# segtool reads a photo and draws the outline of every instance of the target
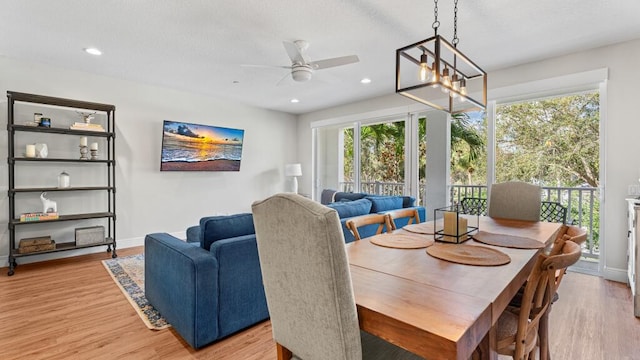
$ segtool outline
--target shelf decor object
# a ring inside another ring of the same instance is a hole
[[[36,144],[35,145],[36,157],[41,158],[47,158],[48,154],[48,148],[47,144],[42,143],[38,143]]]
[[[58,188],[62,189],[71,187],[70,186],[70,175],[64,171],[58,175]]]
[[[27,144],[26,147],[25,157],[30,158],[35,158],[36,156],[36,151],[35,144]]]
[[[115,106],[111,105],[17,92],[7,90],[8,106],[7,128],[8,140],[8,193],[9,265],[8,276],[14,275],[17,262],[21,257],[104,245],[112,258],[116,258],[115,137]],[[106,199],[97,203],[103,208],[97,211],[83,211],[82,208],[94,201],[81,201],[77,203],[75,213],[59,214],[57,204],[44,196],[48,192],[69,192],[73,192],[92,200],[102,196],[98,193],[106,193]],[[32,166],[24,166],[36,162],[40,170],[60,172],[57,185],[29,187],[19,184],[20,180],[28,178],[36,172]],[[81,172],[92,173],[101,165],[107,168],[105,174],[91,178],[98,183],[85,186],[71,186],[68,175],[61,166],[74,162],[79,177]],[[55,126],[42,126],[42,122],[49,118],[40,117],[40,126],[32,126],[37,122],[23,118],[25,110],[40,107],[33,117],[53,107],[57,109]],[[46,151],[44,143],[28,145],[25,152],[23,140],[16,141],[22,136],[34,133],[41,137],[61,155],[54,158],[43,155]],[[71,148],[66,152],[55,147],[63,142],[57,137],[71,137],[79,139],[81,158]],[[36,200],[41,193],[44,212],[40,213],[21,213],[15,208],[23,208],[27,204]],[[24,234],[26,227],[29,234],[35,233],[37,239],[56,236],[56,241],[28,244],[34,238],[22,239],[18,245],[15,237]],[[102,159],[97,159],[97,143],[91,143],[93,157],[89,158],[88,136],[103,139]],[[73,122],[78,116],[72,111],[83,112],[83,122]],[[48,225],[56,222],[55,228]],[[52,234],[47,229],[57,232]]]
[[[454,36],[451,44],[437,33],[440,25],[438,18],[438,1],[435,0],[433,29],[434,36],[396,50],[396,93],[439,110],[445,111],[452,114],[485,109],[487,102],[487,74],[457,48],[459,41],[457,34],[457,24],[458,0],[454,0]]]
[[[440,208],[434,210],[435,227],[434,238],[437,241],[458,244],[470,239],[472,235],[478,232],[479,228],[479,215],[464,214],[460,205],[454,205],[446,207]]]
[[[92,227],[75,228],[75,240],[76,246],[91,245],[91,244],[104,243],[105,241],[105,230],[104,226],[90,226]]]
[[[91,160],[97,160],[98,148],[98,144],[97,142],[93,142],[90,147],[91,156]]]
[[[89,157],[87,156],[88,152],[87,142],[87,138],[86,136],[82,136],[80,139],[80,146],[79,144],[80,150],[80,155],[81,153],[80,159],[83,160],[89,160]]]

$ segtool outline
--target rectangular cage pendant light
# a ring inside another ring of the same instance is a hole
[[[487,74],[454,46],[439,35],[435,35],[427,39],[401,48],[396,51],[396,92],[402,95],[429,106],[453,114],[486,109],[487,100]]]

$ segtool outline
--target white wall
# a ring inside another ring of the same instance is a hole
[[[116,105],[116,169],[117,239],[120,246],[141,244],[145,234],[153,232],[164,232],[183,234],[187,227],[198,223],[200,217],[249,211],[252,202],[284,190],[285,180],[282,173],[284,163],[296,162],[295,144],[289,140],[296,137],[296,119],[293,115],[260,109],[205,96],[137,83],[0,57],[0,159],[7,158],[7,90],[111,104]],[[243,129],[245,133],[241,168],[240,172],[159,172],[162,124],[165,119]],[[0,266],[7,266],[8,244],[8,199],[5,193],[8,187],[7,162],[3,160],[0,164],[0,188],[5,196],[0,198]],[[53,257],[77,255],[79,251],[56,253]],[[44,257],[38,256],[22,258],[19,262],[27,262]],[[89,250],[104,251],[103,246]],[[69,226],[80,226],[69,222]]]
[[[607,85],[606,121],[603,125],[605,163],[600,165],[603,172],[601,185],[606,187],[601,208],[604,213],[605,220],[601,238],[605,245],[601,259],[604,265],[604,276],[608,278],[623,281],[626,271],[626,207],[624,199],[627,194],[627,185],[637,183],[640,170],[640,144],[637,140],[640,130],[640,126],[635,109],[640,93],[636,88],[640,82],[640,73],[637,69],[637,61],[640,57],[640,40],[627,42],[501,70],[489,72],[488,77],[489,88],[488,96],[491,101],[491,89],[499,88],[522,83],[603,68],[609,68],[609,79]],[[298,134],[299,140],[298,151],[300,155],[299,160],[305,166],[311,166],[311,139],[310,123],[316,121],[411,105],[410,101],[397,94],[391,94],[383,97],[337,107],[299,116]],[[311,178],[304,177],[300,187],[306,192],[310,192]]]

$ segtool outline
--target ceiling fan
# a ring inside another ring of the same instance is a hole
[[[242,65],[249,67],[256,67],[279,68],[289,69],[290,73],[285,78],[290,75],[293,80],[299,82],[305,82],[310,80],[314,71],[339,66],[360,62],[357,55],[352,55],[332,58],[315,61],[311,61],[303,54],[310,44],[306,41],[302,40],[297,40],[292,42],[288,41],[283,42],[286,51],[292,63],[288,66],[249,65]]]

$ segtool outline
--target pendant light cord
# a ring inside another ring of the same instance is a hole
[[[456,47],[459,42],[459,39],[457,35],[457,22],[458,4],[458,0],[455,0],[454,3],[454,34],[452,42],[453,46]]]
[[[440,26],[440,22],[438,20],[438,0],[434,0],[434,21],[432,25],[433,30],[434,28],[435,34],[436,35],[437,35],[438,27]]]

